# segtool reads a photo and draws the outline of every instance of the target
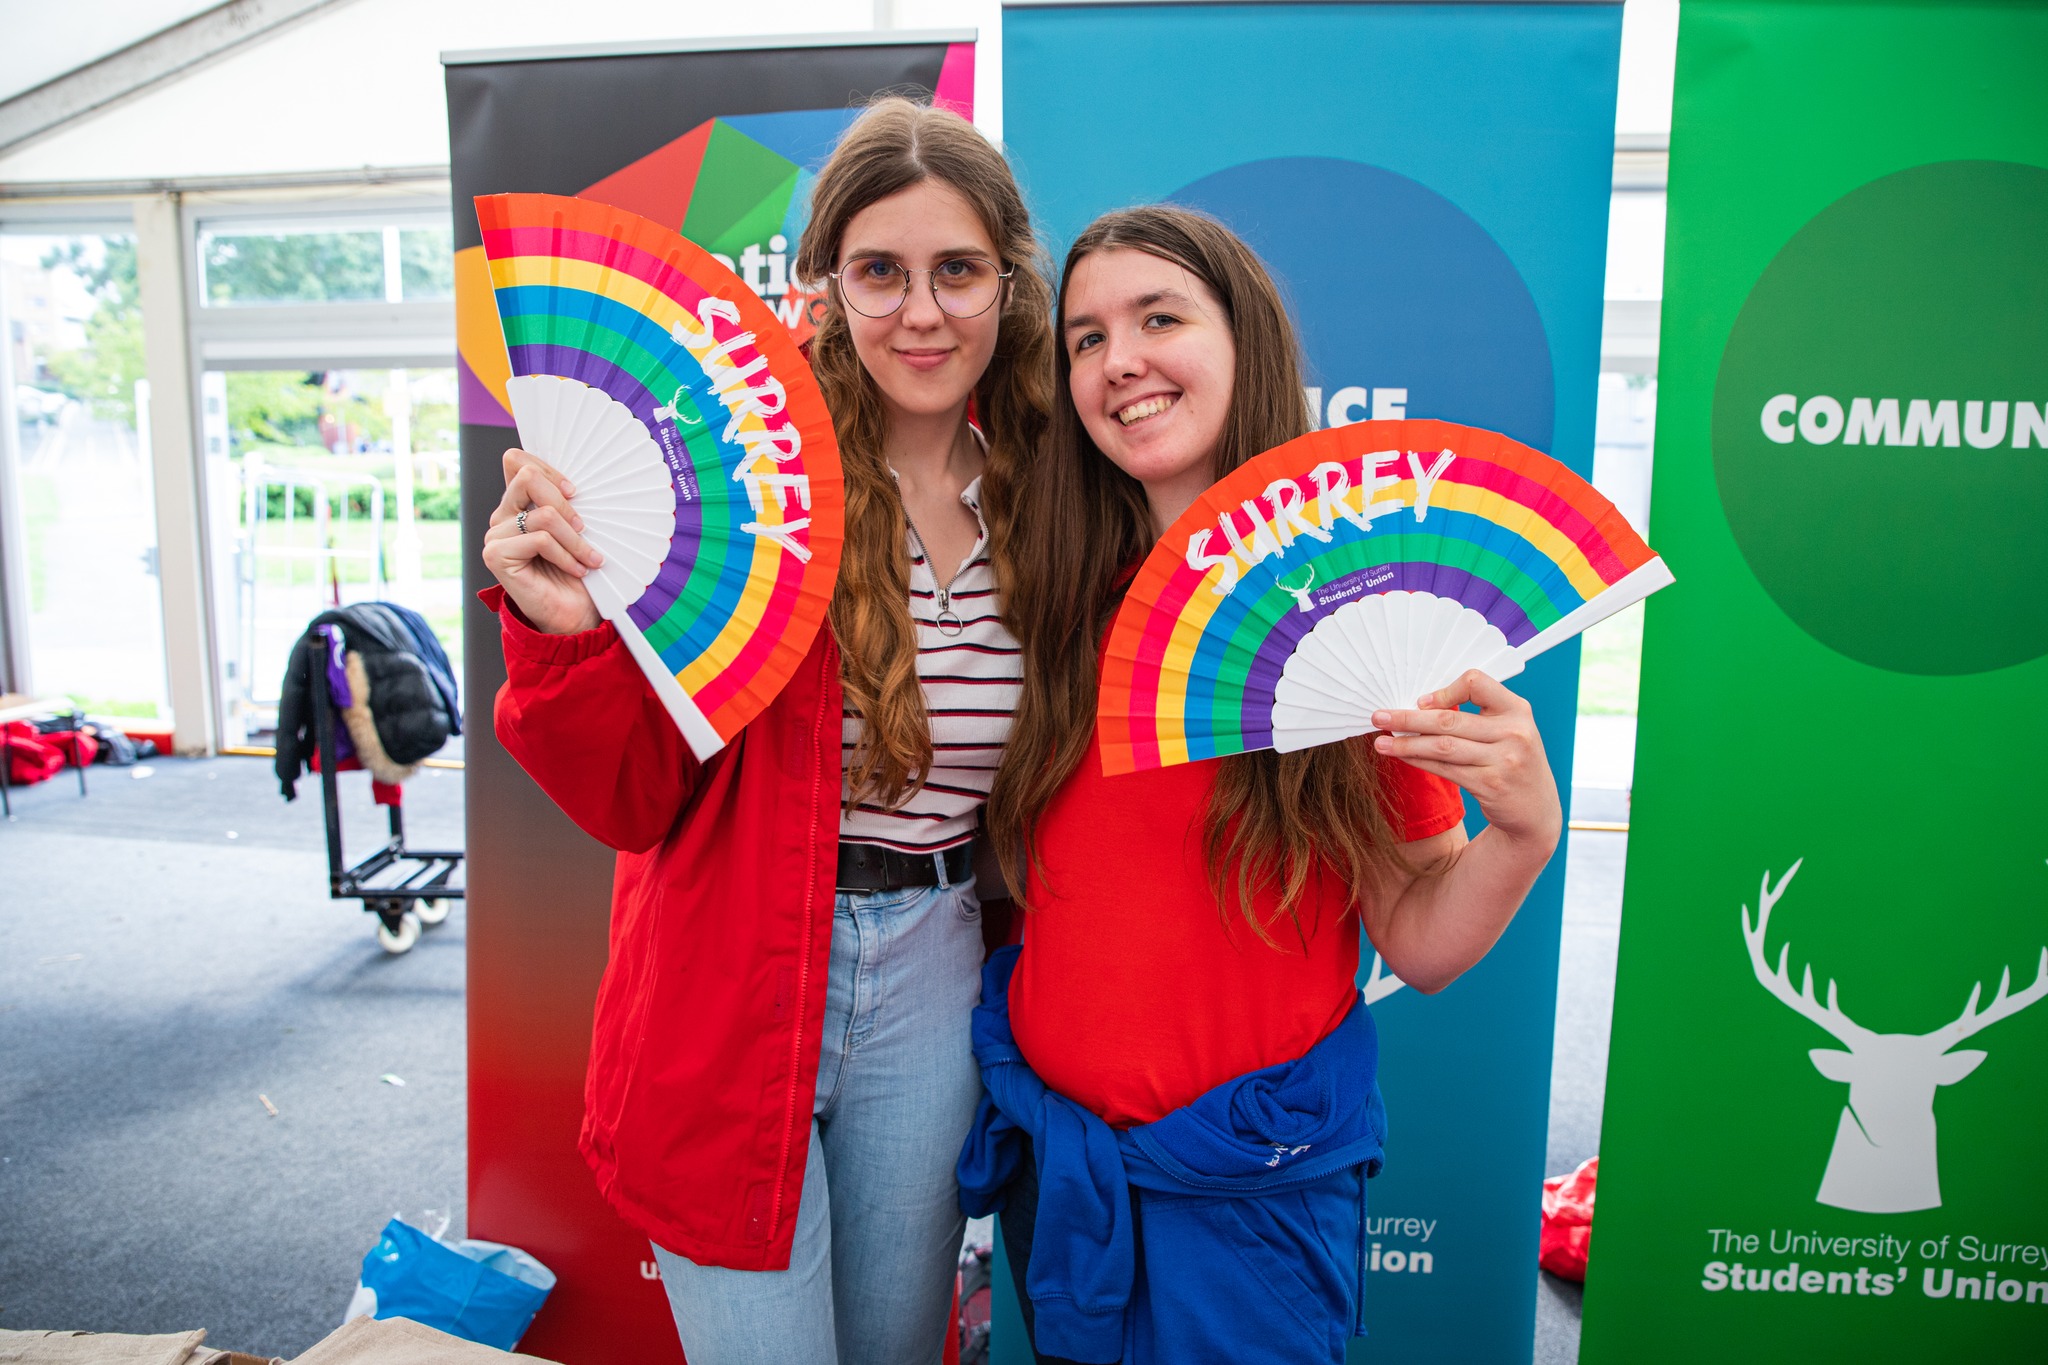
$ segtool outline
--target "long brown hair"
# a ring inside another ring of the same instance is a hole
[[[1155,540],[1145,490],[1097,449],[1070,400],[1060,402],[1018,518],[1017,579],[1004,613],[1024,652],[1024,680],[1010,738],[984,815],[1014,894],[1022,896],[1029,867],[1037,863],[1035,825],[1051,798],[1086,756],[1095,719],[1098,647],[1122,599],[1125,572],[1149,552]],[[1340,876],[1360,901],[1383,870],[1404,863],[1382,807],[1377,757],[1363,738],[1284,755],[1265,750],[1221,759],[1204,822],[1204,850],[1220,914],[1233,897],[1255,935],[1274,942],[1253,903],[1259,892],[1277,885],[1279,908],[1300,927],[1297,911],[1312,876],[1321,870]],[[1114,212],[1097,219],[1073,242],[1062,272],[1056,335],[1063,336],[1066,289],[1079,262],[1092,253],[1120,248],[1142,251],[1179,266],[1208,285],[1223,304],[1236,345],[1233,393],[1209,478],[1217,480],[1249,459],[1310,429],[1297,340],[1277,287],[1257,256],[1220,221],[1188,209],[1162,204]],[[1055,378],[1066,395],[1072,364],[1062,343],[1055,346]]]
[[[973,394],[975,411],[988,444],[981,499],[997,586],[1006,596],[1015,580],[1012,527],[1018,471],[1041,443],[1052,405],[1050,295],[1042,253],[1014,177],[999,151],[958,114],[893,97],[875,102],[847,129],[812,187],[811,216],[794,269],[801,281],[823,282],[834,269],[847,225],[864,208],[929,179],[952,188],[975,210],[1010,271],[994,353]],[[847,701],[863,718],[863,742],[847,773],[847,802],[868,798],[896,807],[919,789],[933,761],[929,720],[916,671],[917,635],[909,609],[909,562],[902,501],[884,458],[887,418],[881,395],[856,353],[836,285],[810,348],[810,361],[832,413],[844,476],[846,545],[830,614]]]

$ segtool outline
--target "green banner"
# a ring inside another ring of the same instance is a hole
[[[1687,3],[1682,10],[1673,133],[1652,538],[1679,581],[1648,604],[1636,790],[1582,1361],[2048,1361],[2048,752],[2048,5],[2008,3]]]

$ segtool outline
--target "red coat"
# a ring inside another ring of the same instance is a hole
[[[803,1182],[826,996],[840,811],[842,695],[831,631],[823,629],[793,678],[769,707],[709,763],[698,764],[611,625],[569,637],[540,634],[504,608],[502,588],[483,595],[500,617],[508,680],[496,698],[496,733],[507,751],[580,828],[617,851],[608,965],[597,996],[580,1146],[608,1202],[660,1245],[697,1263],[749,1270],[787,1269]]]

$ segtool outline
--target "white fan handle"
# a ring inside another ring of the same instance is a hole
[[[725,746],[724,741],[682,687],[630,617],[626,606],[609,586],[594,575],[584,580],[594,603],[604,618],[612,622],[628,649],[649,679],[657,696],[676,724],[699,762],[706,761]]]

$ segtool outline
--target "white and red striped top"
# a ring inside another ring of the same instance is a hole
[[[988,550],[988,532],[979,507],[980,479],[976,478],[960,495],[980,526],[978,539],[949,587],[949,604],[962,623],[959,634],[947,635],[938,628],[938,586],[933,573],[910,536],[910,607],[918,632],[917,672],[922,684],[932,731],[934,762],[926,784],[898,810],[865,801],[841,817],[840,838],[916,853],[943,849],[971,840],[1008,737],[1021,681],[1021,648],[1001,622]],[[843,759],[850,769],[864,728],[860,716],[849,708],[843,720]]]

